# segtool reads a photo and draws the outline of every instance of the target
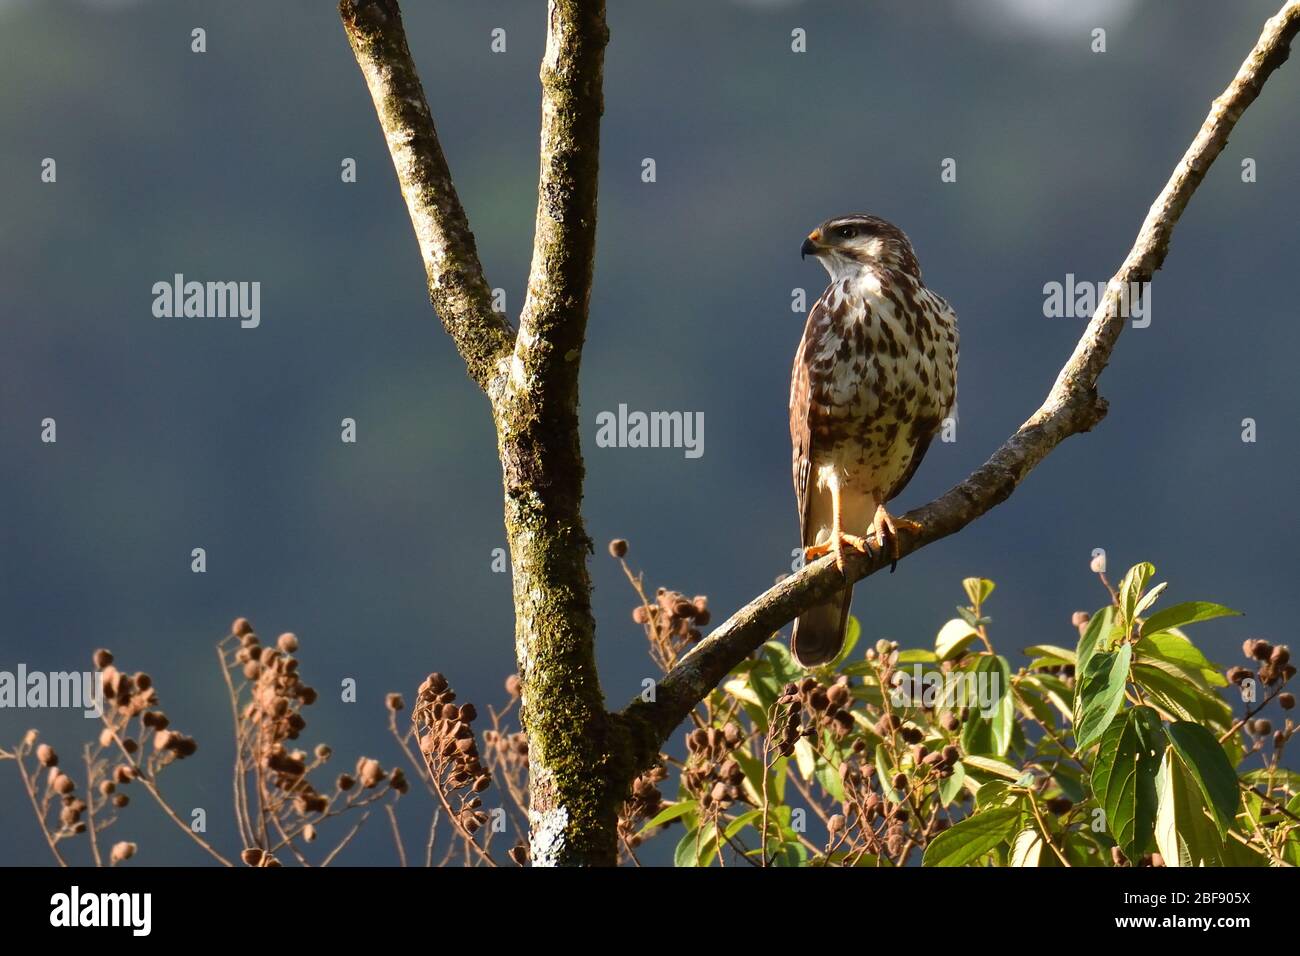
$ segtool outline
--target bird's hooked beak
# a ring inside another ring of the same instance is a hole
[[[809,255],[816,256],[821,247],[819,245],[822,235],[818,228],[808,235],[803,242],[800,251],[802,260]]]

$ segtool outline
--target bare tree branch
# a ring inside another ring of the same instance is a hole
[[[1290,43],[1300,27],[1300,0],[1291,0],[1271,19],[1230,85],[1214,102],[1206,120],[1149,211],[1130,252],[1109,283],[1102,301],[1043,404],[980,468],[940,498],[906,515],[923,526],[918,534],[901,538],[903,555],[957,532],[1008,497],[1031,470],[1066,437],[1092,428],[1105,414],[1107,403],[1096,394],[1096,383],[1124,326],[1129,284],[1147,282],[1164,261],[1174,226],[1243,112],[1257,97],[1269,76],[1288,58]],[[659,746],[721,679],[784,624],[850,582],[869,576],[889,564],[888,558],[849,557],[843,577],[829,556],[808,565],[747,604],[719,626],[669,672],[657,687],[654,703],[636,699],[622,713],[638,746],[637,763],[642,766],[655,759]]]
[[[579,364],[585,333],[594,262],[604,50],[608,40],[604,0],[551,0],[549,5],[547,42],[540,75],[543,94],[539,185],[532,261],[527,294],[514,353],[515,387],[546,392],[575,407]]]
[[[475,243],[444,157],[423,88],[411,57],[396,0],[340,0],[339,9],[345,30],[371,95],[393,162],[424,262],[431,301],[475,381],[487,392],[500,376],[515,339],[515,332],[504,315],[491,310],[491,291],[484,277]]]

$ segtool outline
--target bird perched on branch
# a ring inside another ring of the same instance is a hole
[[[897,562],[900,534],[919,530],[915,523],[891,516],[885,507],[910,481],[932,440],[955,408],[958,338],[956,315],[945,300],[925,287],[917,258],[906,235],[891,223],[871,215],[846,215],[823,222],[804,241],[800,253],[816,257],[830,274],[830,284],[810,311],[794,361],[790,397],[790,427],[793,450],[793,474],[806,559],[833,553],[841,570],[846,547],[872,553],[868,535]],[[837,657],[846,634],[852,586],[798,616],[790,644],[796,660],[807,668]]]

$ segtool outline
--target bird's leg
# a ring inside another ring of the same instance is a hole
[[[876,540],[882,547],[887,548],[891,558],[891,574],[895,569],[900,556],[899,549],[898,532],[902,530],[913,534],[921,530],[921,524],[905,518],[895,518],[888,513],[883,503],[877,507],[873,520],[873,527]]]
[[[865,538],[842,531],[839,487],[837,482],[831,482],[830,487],[832,496],[833,526],[828,540],[805,548],[805,560],[810,561],[830,553],[834,553],[837,567],[843,575],[845,571],[844,550],[846,545],[867,555],[871,556],[871,549]]]

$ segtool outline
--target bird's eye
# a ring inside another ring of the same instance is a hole
[[[846,240],[852,239],[856,237],[858,233],[857,227],[852,226],[842,226],[837,231],[840,238]]]

